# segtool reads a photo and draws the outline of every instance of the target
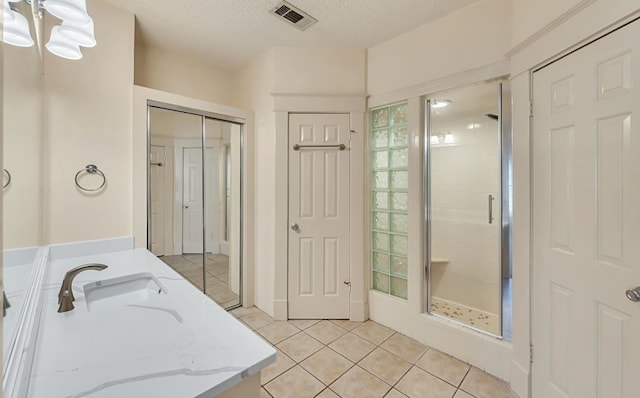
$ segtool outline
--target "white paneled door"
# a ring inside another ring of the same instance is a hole
[[[534,96],[533,275],[533,398],[640,398],[640,302],[634,302],[634,289],[640,286],[640,86],[640,22],[635,22],[534,73]]]
[[[202,148],[184,148],[183,149],[183,244],[182,253],[203,253],[203,194],[202,190],[203,186],[202,163]]]
[[[349,178],[350,158],[349,145],[350,133],[349,129],[350,119],[348,114],[290,114],[289,121],[289,282],[288,308],[289,318],[330,319],[349,318],[350,269],[349,264],[350,245],[349,236],[350,229],[349,218]]]
[[[165,169],[165,146],[150,145],[150,161],[151,207],[151,250],[155,255],[160,256],[165,255],[165,238],[164,234],[165,226]]]

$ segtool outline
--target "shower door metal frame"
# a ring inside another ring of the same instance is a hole
[[[431,183],[430,179],[431,167],[431,144],[430,140],[431,130],[431,95],[425,96],[422,102],[424,120],[422,172],[424,216],[423,227],[424,267],[425,273],[426,311],[429,315],[443,318],[484,334],[504,340],[505,329],[504,318],[504,288],[503,283],[505,276],[511,277],[512,247],[512,157],[511,99],[510,86],[508,80],[503,80],[498,83],[498,95],[499,115],[498,126],[499,130],[500,166],[501,209],[500,214],[500,273],[498,294],[500,299],[500,307],[499,321],[500,336],[446,316],[431,312],[432,297],[431,276],[431,228],[432,224],[431,203]]]
[[[240,264],[239,275],[240,290],[238,296],[238,304],[225,308],[228,311],[242,306],[243,302],[243,292],[245,287],[243,283],[244,264],[243,251],[244,247],[243,238],[244,231],[243,227],[244,211],[244,161],[246,120],[241,118],[194,109],[185,107],[151,100],[147,100],[147,118],[146,122],[147,144],[147,153],[146,157],[147,161],[147,247],[149,251],[151,247],[151,208],[150,204],[151,196],[151,186],[150,182],[151,170],[150,153],[151,131],[151,118],[150,109],[154,108],[194,115],[201,118],[202,161],[203,173],[202,171],[203,221],[203,233],[202,237],[203,257],[203,287],[202,292],[206,295],[206,205],[206,192],[205,188],[206,172],[206,119],[234,124],[240,126],[240,148],[239,171],[240,175],[239,188],[240,203],[239,208],[240,223],[238,227],[239,251],[238,255]]]

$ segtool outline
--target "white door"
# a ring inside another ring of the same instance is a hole
[[[150,160],[151,208],[151,250],[155,255],[160,256],[165,255],[165,247],[164,243],[165,239],[164,233],[165,229],[165,170],[165,146],[150,145]]]
[[[291,114],[289,120],[289,241],[289,289],[288,304],[289,318],[329,318],[334,319],[349,318],[349,255],[350,251],[349,230],[349,164],[350,160],[349,147],[349,114]],[[344,145],[344,150],[339,149],[339,145]],[[301,146],[296,150],[295,145]]]
[[[534,73],[534,92],[533,279],[533,398],[640,398],[640,303],[629,300],[624,291],[640,286],[640,86],[640,22],[635,22]]]
[[[183,148],[183,246],[182,253],[202,253],[203,241],[203,200],[202,183],[203,179],[202,172],[202,148]]]

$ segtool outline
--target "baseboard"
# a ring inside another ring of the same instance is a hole
[[[521,366],[516,362],[512,360],[511,367],[510,378],[510,382],[512,390],[516,393],[519,398],[529,398],[529,393],[530,375],[528,371]]]
[[[361,322],[368,319],[368,307],[367,302],[360,300],[352,300],[350,303],[350,321],[357,321]]]
[[[274,300],[274,311],[273,318],[276,320],[287,320],[288,318],[288,301],[286,300]]]

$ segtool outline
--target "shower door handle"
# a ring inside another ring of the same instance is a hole
[[[493,216],[493,206],[494,196],[490,194],[488,196],[488,220],[489,224],[492,224],[494,219]]]

